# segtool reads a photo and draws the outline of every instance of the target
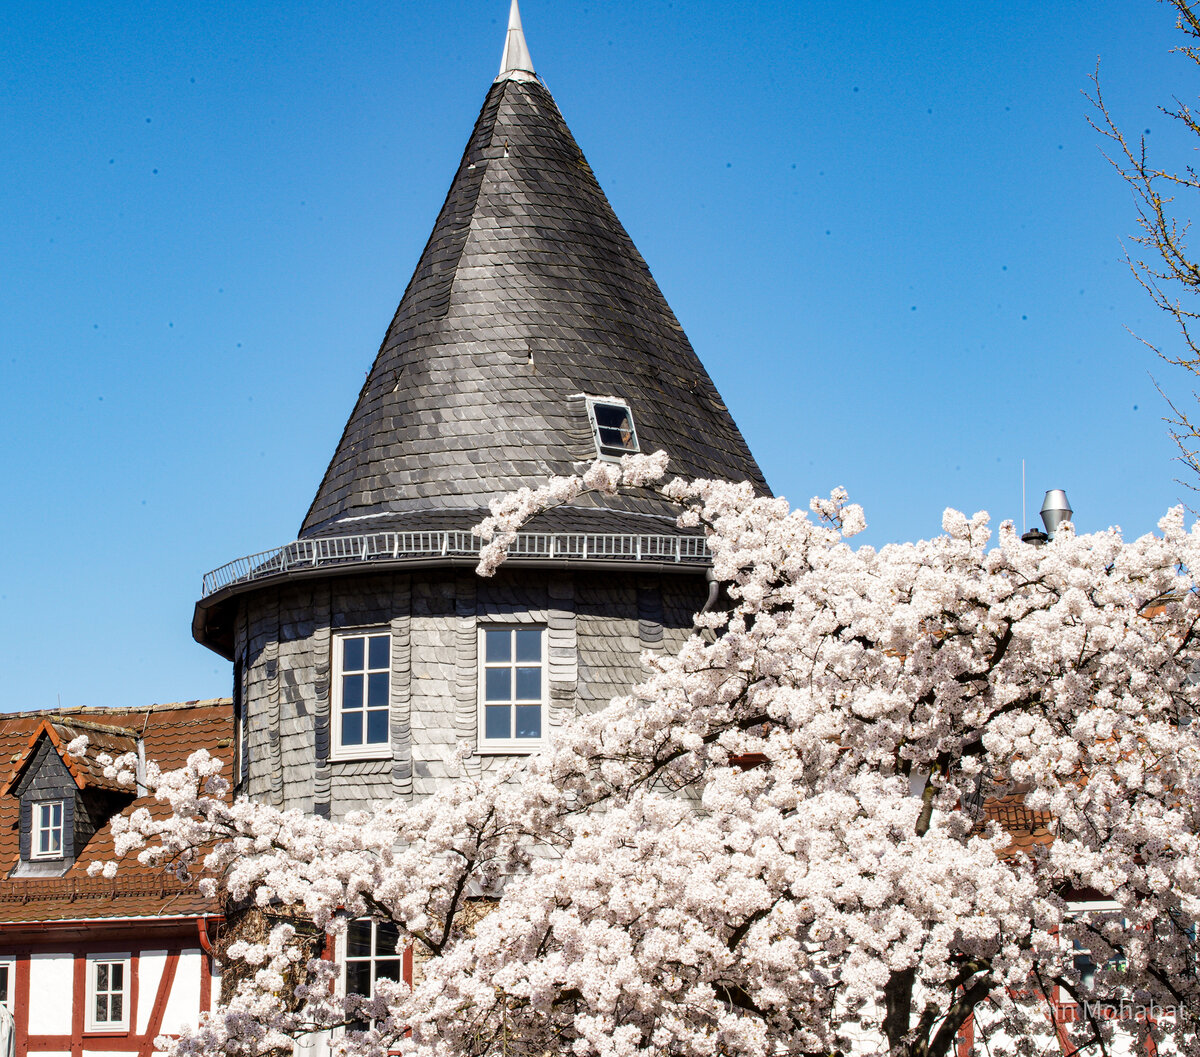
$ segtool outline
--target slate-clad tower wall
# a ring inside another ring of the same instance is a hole
[[[490,89],[440,214],[294,544],[226,567],[196,608],[195,637],[234,661],[242,784],[255,797],[336,817],[380,799],[426,795],[450,775],[448,759],[456,754],[476,773],[547,741],[572,714],[599,708],[638,682],[643,649],[672,649],[683,641],[707,596],[702,545],[674,525],[672,508],[651,492],[583,501],[535,519],[537,556],[509,561],[493,579],[479,579],[448,535],[476,524],[496,495],[581,469],[597,457],[602,437],[590,403],[607,401],[628,409],[640,451],[666,450],[677,474],[747,480],[766,493],[764,477],[641,257],[615,215],[549,94],[532,72],[514,1],[502,73]]]
[[[253,615],[236,648],[245,659],[245,750],[249,763],[247,793],[269,802],[337,816],[380,799],[426,795],[448,776],[448,759],[465,745],[475,751],[472,765],[485,770],[507,759],[507,755],[479,753],[476,623],[493,621],[546,627],[550,667],[547,721],[550,735],[570,715],[602,708],[614,695],[627,692],[643,675],[639,660],[643,648],[673,648],[682,642],[706,594],[702,577],[617,576],[551,571],[518,571],[481,581],[469,573],[392,574],[267,589],[254,598]],[[319,733],[331,720],[330,684],[313,670],[329,656],[330,629],[387,626],[392,628],[391,755],[376,759],[332,761]],[[646,620],[647,610],[661,614],[658,620]]]

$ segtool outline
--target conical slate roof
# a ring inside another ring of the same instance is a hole
[[[585,396],[616,398],[630,405],[641,451],[667,450],[676,474],[745,479],[768,491],[761,471],[645,263],[613,211],[545,86],[535,79],[516,15],[517,48],[511,26],[501,73],[485,101],[440,214],[300,531],[301,537],[360,532],[385,527],[468,527],[492,497],[552,475],[574,472],[597,456]],[[604,501],[604,509],[559,512],[555,527],[604,531],[657,530],[670,509],[649,492]]]

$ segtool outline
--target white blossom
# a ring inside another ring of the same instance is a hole
[[[348,916],[386,916],[425,957],[416,987],[382,986],[373,1000],[339,994],[331,967],[288,925],[260,944],[232,944],[227,957],[252,967],[229,1002],[165,1049],[174,1055],[261,1054],[315,1030],[373,1017],[373,1029],[336,1035],[335,1053],[456,1057],[467,1052],[575,1053],[579,1057],[781,1057],[846,1052],[945,1057],[969,1012],[992,1054],[1031,1054],[1059,1045],[1048,999],[1052,988],[1111,1005],[1154,1003],[1175,1013],[1128,1027],[1160,1049],[1200,1057],[1195,1018],[1200,995],[1194,922],[1200,917],[1200,737],[1195,721],[1200,533],[1173,510],[1155,535],[1125,543],[1115,531],[1078,536],[1068,527],[1042,548],[1024,544],[1006,521],[993,538],[987,515],[946,512],[939,538],[853,550],[844,540],[866,522],[842,490],[812,504],[817,521],[741,483],[665,480],[665,456],[633,456],[496,501],[482,526],[481,573],[493,572],[525,520],[590,491],[654,487],[704,532],[729,609],[707,613],[675,656],[646,654],[646,679],[599,713],[579,716],[512,774],[464,777],[419,802],[390,802],[337,822],[205,791],[221,764],[199,751],[176,773],[147,766],[146,783],[171,811],[134,813],[117,838],[147,862],[206,872],[232,900],[299,908],[319,928],[337,934]],[[981,802],[1014,793],[1050,820],[1054,839],[1014,851],[1009,833],[983,820]],[[1083,1020],[1058,1027],[1091,1053],[1111,1043],[1114,1024]],[[503,895],[482,921],[463,915],[468,881]],[[1072,892],[1118,908],[1103,918],[1068,913]],[[1100,966],[1089,992],[1072,956],[1075,942]]]

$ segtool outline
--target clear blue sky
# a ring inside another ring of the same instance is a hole
[[[1169,160],[1192,156],[1155,107],[1200,89],[1186,62],[1167,53],[1175,41],[1171,11],[1149,0],[934,2],[524,2],[524,23],[534,62],[776,489],[798,502],[842,484],[866,507],[871,544],[937,533],[945,505],[1020,519],[1020,459],[1027,460],[1030,524],[1046,487],[1066,487],[1083,530],[1115,524],[1140,535],[1183,493],[1149,371],[1183,396],[1188,393],[1131,335],[1170,336],[1123,263],[1122,239],[1134,229],[1131,195],[1103,159],[1082,93],[1097,62],[1116,117]],[[229,665],[190,640],[191,610],[206,569],[293,539],[434,219],[500,57],[508,1],[8,4],[0,47],[0,435],[3,439],[3,546],[0,550],[0,710],[87,704],[128,706],[229,693]]]

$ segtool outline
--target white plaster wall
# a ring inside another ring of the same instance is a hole
[[[297,1041],[294,1052],[300,1057],[329,1057],[331,1037],[328,1031],[307,1036]]]
[[[42,1034],[70,1035],[72,1029],[73,955],[69,953],[37,953],[30,956],[30,974],[28,1030],[31,1035]]]
[[[196,1027],[198,1023],[201,991],[201,951],[196,948],[181,951],[172,988],[163,1018],[161,1031],[168,1034],[178,1034],[183,1027]]]
[[[136,1018],[137,1034],[144,1035],[148,1029],[149,1022],[158,988],[165,966],[167,954],[166,950],[141,952],[138,971],[139,977],[138,1007],[135,1012]]]

